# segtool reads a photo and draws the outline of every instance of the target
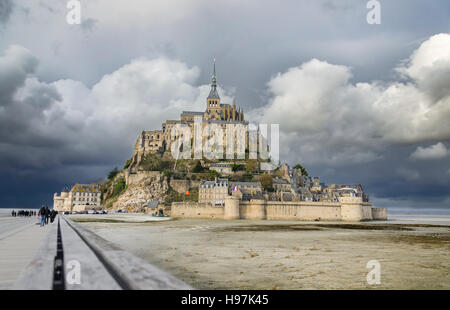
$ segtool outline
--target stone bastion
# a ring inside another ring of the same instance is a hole
[[[172,203],[171,212],[171,217],[226,219],[248,219],[271,220],[290,220],[313,221],[356,221],[387,220],[387,210],[384,208],[373,208],[371,203],[362,201],[361,197],[340,197],[339,202],[307,202],[301,201],[289,202],[258,200],[242,201],[236,197],[231,196],[226,198],[223,206],[213,206],[208,203],[182,202]]]

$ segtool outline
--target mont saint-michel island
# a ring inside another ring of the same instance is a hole
[[[205,111],[182,111],[179,120],[166,120],[158,130],[142,131],[137,138],[132,157],[127,160],[122,170],[114,169],[108,176],[108,181],[102,184],[75,184],[70,190],[54,194],[54,210],[61,212],[84,212],[105,210],[109,212],[139,212],[156,216],[165,215],[178,218],[283,220],[324,221],[363,221],[387,219],[387,209],[373,207],[361,184],[326,184],[318,177],[309,176],[307,169],[300,164],[291,167],[286,163],[271,163],[270,148],[267,137],[261,133],[261,126],[253,125],[254,130],[250,133],[251,124],[245,119],[243,109],[237,106],[236,101],[232,103],[222,103],[217,86],[216,66],[215,60],[210,91],[205,101]]]

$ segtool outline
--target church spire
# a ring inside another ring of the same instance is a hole
[[[220,99],[219,95],[217,91],[217,87],[216,72],[216,60],[214,57],[213,72],[212,78],[211,89],[208,98],[209,99]]]
[[[213,68],[212,83],[211,85],[214,87],[216,87],[216,81],[217,83],[216,78],[216,59],[214,58]]]

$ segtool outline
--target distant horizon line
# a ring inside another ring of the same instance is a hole
[[[424,208],[418,208],[404,207],[406,208],[398,207],[387,207],[388,214],[405,215],[411,214],[418,215],[450,215],[450,208],[432,208],[428,209]],[[0,207],[0,210],[4,211],[5,210],[38,210],[41,208],[39,207],[34,207],[30,208],[22,207],[15,208],[5,207]],[[438,212],[442,212],[442,214],[440,213],[436,213]]]

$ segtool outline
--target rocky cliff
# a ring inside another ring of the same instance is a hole
[[[122,209],[126,209],[133,212],[144,212],[146,211],[144,207],[148,205],[149,202],[155,200],[162,204],[165,200],[169,192],[169,186],[167,178],[160,174],[143,177],[135,183],[127,184],[126,188],[115,200],[112,204],[112,210]]]

